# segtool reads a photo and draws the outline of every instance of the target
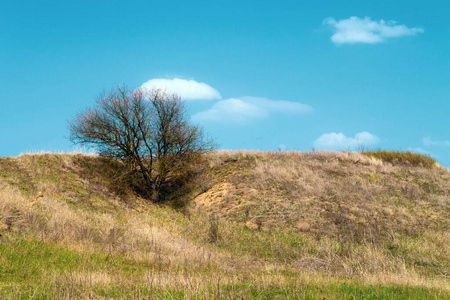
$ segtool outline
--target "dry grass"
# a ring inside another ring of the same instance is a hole
[[[386,163],[378,159],[358,153],[336,152],[311,152],[307,153],[289,152],[222,152],[212,154],[210,176],[219,178],[209,190],[196,197],[196,202],[230,222],[237,222],[254,230],[261,230],[269,236],[285,233],[281,240],[273,239],[274,255],[279,260],[298,264],[311,270],[355,277],[361,277],[382,272],[393,274],[399,274],[407,271],[427,276],[432,274],[446,278],[450,264],[447,254],[450,248],[438,239],[430,239],[429,232],[445,233],[449,231],[450,209],[450,173],[440,168],[416,167]],[[304,243],[302,251],[284,244],[288,238],[294,238],[293,243]],[[406,239],[414,243],[413,249],[402,243]],[[424,262],[423,255],[428,255],[432,261]],[[260,243],[271,243],[265,240]]]
[[[20,166],[20,170],[30,170],[28,181],[14,182],[14,178],[5,173],[0,184],[0,215],[3,222],[8,223],[8,228],[4,228],[0,242],[5,244],[16,243],[17,239],[34,239],[86,255],[99,255],[103,260],[94,267],[87,262],[73,270],[67,270],[61,274],[43,273],[43,278],[51,281],[41,285],[67,286],[76,281],[76,286],[92,291],[100,287],[106,289],[111,286],[124,285],[135,286],[142,284],[157,292],[184,290],[196,293],[200,290],[207,290],[210,285],[232,283],[235,278],[251,272],[254,268],[250,259],[243,257],[236,261],[230,254],[219,252],[206,244],[196,244],[184,237],[180,225],[173,222],[186,222],[182,215],[168,208],[148,205],[141,199],[131,205],[128,199],[125,203],[121,197],[101,197],[100,193],[111,194],[105,187],[98,184],[98,177],[92,184],[86,179],[71,175],[63,174],[69,170],[77,170],[78,156],[54,156],[27,155],[16,158],[9,158],[7,162],[3,161],[4,165]],[[84,298],[85,293],[63,290],[59,296],[69,295]],[[48,166],[56,163],[58,180],[52,180],[53,168]],[[127,265],[141,271],[136,274],[123,270]],[[85,170],[79,169],[80,174],[86,177]],[[71,185],[74,189],[68,190],[66,184]],[[35,196],[43,194],[35,202]],[[24,195],[25,190],[30,192]]]
[[[397,166],[357,153],[333,152],[220,152],[209,154],[204,163],[207,168],[191,195],[196,200],[181,212],[165,206],[150,205],[132,193],[121,174],[121,165],[98,157],[78,154],[29,154],[14,158],[0,158],[0,226],[0,245],[6,254],[0,255],[0,263],[10,269],[0,269],[6,280],[0,280],[0,293],[5,298],[43,298],[48,297],[65,299],[114,297],[119,298],[273,298],[277,296],[289,298],[316,298],[332,295],[331,298],[347,298],[362,291],[374,298],[390,297],[390,285],[405,286],[404,295],[425,294],[444,295],[450,288],[449,275],[449,211],[450,175],[447,171],[435,168]],[[26,266],[14,261],[16,253],[22,253]],[[211,213],[216,214],[220,219],[211,218]]]
[[[313,229],[319,227],[328,230],[346,221],[364,224],[384,220],[390,223],[396,222],[398,226],[414,227],[419,220],[431,219],[425,222],[431,226],[435,223],[447,222],[449,216],[447,211],[449,192],[449,173],[439,169],[412,168],[385,164],[380,160],[357,153],[335,152],[320,152],[300,153],[296,152],[252,153],[219,152],[211,158],[212,177],[219,175],[220,180],[211,189],[209,193],[203,194],[197,199],[207,206],[216,203],[215,207],[226,204],[225,209],[218,209],[218,213],[225,215],[234,215],[243,217],[242,207],[250,208],[249,217],[256,217],[260,215],[265,218],[272,214],[278,215],[280,220],[274,223],[287,222],[294,226],[298,221],[300,227],[308,227],[309,218],[314,218],[314,223],[309,224]],[[390,215],[396,215],[393,220]]]

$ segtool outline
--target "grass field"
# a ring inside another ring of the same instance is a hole
[[[73,154],[32,154],[0,158],[0,299],[7,299],[287,299],[450,299],[450,172],[427,158],[398,153],[294,152],[219,151],[207,155],[199,165],[196,179],[169,197],[167,203],[154,205],[136,195],[130,187],[123,167],[119,162],[93,155]]]

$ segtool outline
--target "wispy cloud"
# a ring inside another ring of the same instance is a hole
[[[266,98],[254,97],[240,97],[238,98],[231,98],[217,102],[209,109],[193,115],[192,119],[195,121],[212,121],[246,123],[252,120],[266,118],[273,114],[287,114],[296,115],[309,113],[313,111],[312,107],[296,102],[271,100]]]
[[[360,132],[355,135],[355,137],[348,137],[341,133],[337,133],[333,132],[324,134],[317,139],[314,143],[315,147],[323,149],[332,149],[337,150],[357,148],[357,147],[372,146],[379,143],[380,139],[376,136],[368,132]]]
[[[217,90],[205,83],[199,82],[192,80],[187,80],[178,78],[168,79],[162,79],[158,78],[156,79],[152,79],[148,81],[141,85],[141,89],[149,89],[158,88],[163,89],[170,93],[174,93],[181,97],[184,100],[202,100],[221,99],[221,95]]]
[[[450,141],[444,140],[446,141],[441,141],[433,140],[429,137],[425,137],[424,139],[423,137],[423,144],[426,146],[443,146],[450,147]]]
[[[425,29],[419,28],[409,28],[404,25],[399,25],[394,21],[388,21],[382,20],[378,21],[374,21],[367,17],[362,19],[355,16],[353,16],[347,19],[337,21],[333,18],[326,18],[323,23],[330,26],[333,29],[334,33],[331,38],[332,41],[337,44],[352,43],[366,43],[373,44],[382,42],[389,38],[415,35],[418,33],[423,33]]]
[[[193,121],[236,121],[241,123],[256,118],[261,118],[267,115],[267,111],[255,105],[248,103],[237,98],[232,98],[223,100],[216,103],[209,109],[195,114],[191,117]]]
[[[416,148],[409,147],[408,146],[407,151],[410,151],[416,153],[432,156],[434,156],[436,155],[432,155],[432,153],[420,147],[414,147]]]

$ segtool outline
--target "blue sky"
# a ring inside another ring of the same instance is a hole
[[[357,150],[362,146],[367,149],[408,150],[430,154],[445,166],[450,166],[450,60],[447,55],[450,51],[450,3],[446,1],[231,1],[0,1],[0,156],[12,156],[31,151],[71,151],[77,149],[68,140],[67,122],[85,107],[92,106],[99,93],[125,83],[131,88],[159,86],[178,93],[186,100],[193,123],[199,123],[225,149],[295,150],[306,151],[313,149]]]

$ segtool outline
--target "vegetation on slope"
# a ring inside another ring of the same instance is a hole
[[[435,160],[429,156],[424,154],[414,153],[409,151],[403,152],[382,150],[380,151],[363,151],[363,154],[372,157],[381,159],[383,161],[398,165],[398,164],[418,166],[431,168],[437,165]]]
[[[315,152],[307,153],[285,152],[220,152],[210,153],[198,167],[198,181],[180,187],[170,197],[169,205],[152,205],[134,194],[119,162],[97,156],[58,154],[35,154],[0,159],[0,295],[4,298],[172,298],[325,298],[330,299],[353,298],[449,298],[450,247],[449,243],[450,173],[438,167],[385,161],[357,153]]]
[[[402,164],[394,165],[356,153],[317,152],[313,153],[236,153],[221,153],[210,161],[212,166],[210,173],[223,173],[210,189],[196,198],[197,202],[202,203],[209,210],[230,221],[261,232],[252,243],[235,243],[236,239],[244,238],[245,232],[225,238],[223,242],[236,251],[236,246],[244,245],[242,251],[247,252],[257,243],[262,243],[256,248],[262,251],[258,256],[265,257],[270,253],[270,257],[277,261],[330,274],[361,277],[378,275],[380,270],[394,274],[413,273],[418,276],[449,276],[450,248],[446,246],[449,235],[450,216],[449,203],[450,193],[449,172],[438,168],[410,167]]]

